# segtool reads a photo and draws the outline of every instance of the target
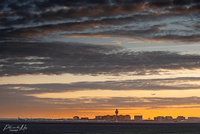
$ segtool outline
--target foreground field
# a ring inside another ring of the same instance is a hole
[[[8,122],[0,122],[0,133],[7,134],[13,133],[16,134],[72,134],[103,134],[164,134],[168,133],[177,134],[199,134],[200,132],[200,124],[198,123],[152,123],[154,124],[148,123],[81,123],[51,122],[12,122],[6,121]],[[13,127],[18,127],[16,126],[22,127],[26,126],[26,129],[22,129],[18,131],[14,132],[13,132],[8,129],[4,130],[4,129],[6,125],[9,125]]]

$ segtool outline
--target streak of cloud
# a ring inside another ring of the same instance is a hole
[[[175,78],[157,79],[138,79],[134,80],[114,81],[110,81],[98,82],[100,81],[94,82],[77,82],[66,84],[62,83],[42,84],[14,84],[0,85],[1,91],[2,92],[8,92],[19,93],[28,95],[29,94],[33,94],[52,93],[71,92],[78,91],[99,90],[111,90],[115,91],[115,90],[119,91],[138,90],[152,90],[156,91],[167,90],[188,90],[199,89],[199,85],[192,83],[195,82],[199,82],[200,78],[198,77],[179,77]]]
[[[186,104],[189,108],[197,108],[197,106],[195,106],[200,104],[200,98],[195,96],[189,97],[181,97],[177,98],[171,97],[122,97],[115,97],[101,98],[97,97],[93,98],[93,97],[72,98],[68,99],[58,98],[53,99],[51,98],[39,98],[31,96],[25,96],[19,92],[2,92],[0,96],[1,96],[0,100],[0,107],[5,109],[6,108],[16,106],[14,107],[23,108],[23,107],[30,108],[61,108],[81,108],[85,109],[106,108],[116,108],[114,107],[128,108],[132,107],[137,108],[155,109],[156,108],[171,108],[169,107],[176,108],[182,108],[180,107],[186,108]],[[6,103],[8,105],[2,105]]]
[[[120,73],[132,73],[139,74],[142,72],[154,71],[158,71],[162,69],[166,70],[199,69],[200,65],[200,55],[191,55],[187,54],[183,55],[176,52],[162,51],[144,52],[140,52],[128,51],[121,46],[103,45],[96,45],[77,43],[69,43],[57,42],[51,43],[43,42],[7,42],[0,45],[1,49],[0,48],[1,67],[0,76],[15,76],[29,74],[31,75],[36,74],[56,75],[68,73],[72,74],[93,75],[120,75]]]

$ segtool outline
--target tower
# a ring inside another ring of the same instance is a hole
[[[118,119],[118,110],[117,108],[115,112],[116,116],[116,122]]]
[[[117,118],[118,113],[118,109],[117,108],[115,112],[116,116]]]

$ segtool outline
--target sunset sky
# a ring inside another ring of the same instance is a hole
[[[0,118],[70,118],[76,116],[93,118],[98,115],[114,115],[116,107],[121,115],[129,114],[133,120],[134,115],[143,115],[144,119],[152,118],[156,116],[171,116],[175,118],[179,116],[192,117],[200,117],[200,13],[200,0],[86,0],[0,0]]]

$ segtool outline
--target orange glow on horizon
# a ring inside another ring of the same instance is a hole
[[[90,118],[88,119],[94,119],[96,115],[97,116],[111,115],[115,115],[115,110],[116,108],[105,110],[107,109],[98,110],[74,109],[55,109],[51,108],[53,109],[27,109],[19,110],[21,109],[16,109],[15,112],[7,110],[7,112],[3,112],[5,113],[1,115],[0,118],[18,118],[16,117],[25,118],[46,118],[50,119],[67,118],[73,118],[73,116],[86,117]],[[154,119],[154,117],[161,116],[171,116],[174,118],[176,118],[178,116],[182,116],[186,117],[186,120],[189,117],[200,117],[200,108],[171,108],[155,109],[151,109],[137,108],[130,110],[126,110],[126,108],[117,108],[119,111],[119,115],[130,115],[132,120],[133,118],[134,120],[134,115],[142,115],[143,117],[143,119]]]

